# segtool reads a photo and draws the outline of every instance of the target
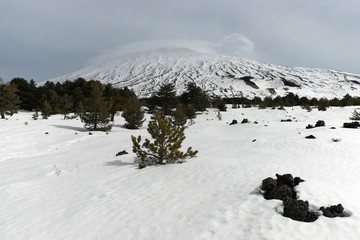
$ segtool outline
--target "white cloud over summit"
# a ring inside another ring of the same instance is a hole
[[[151,51],[155,50],[168,49],[186,49],[201,53],[215,53],[224,55],[239,56],[239,57],[252,58],[252,59],[256,58],[255,48],[255,44],[246,36],[242,34],[238,33],[234,33],[224,37],[224,38],[217,42],[214,42],[202,40],[171,39],[163,40],[157,40],[141,41],[133,42],[128,44],[122,45],[116,48],[104,50],[100,55],[92,59],[89,63],[91,64],[103,61],[123,55],[136,52]]]

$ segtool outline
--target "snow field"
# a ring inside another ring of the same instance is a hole
[[[146,125],[138,130],[129,130],[122,127],[124,119],[117,117],[112,131],[108,134],[99,131],[90,136],[79,120],[62,120],[62,115],[53,116],[46,120],[31,120],[32,113],[22,112],[6,120],[1,120],[0,177],[0,239],[122,239],[127,240],[142,239],[277,239],[358,239],[360,235],[358,198],[360,194],[360,182],[358,175],[360,164],[357,157],[360,153],[359,130],[342,128],[342,123],[348,120],[354,107],[332,108],[324,112],[308,112],[298,107],[282,110],[232,109],[221,113],[223,120],[219,121],[216,117],[217,112],[213,109],[198,116],[194,124],[185,130],[186,138],[183,144],[184,149],[190,146],[199,151],[198,156],[181,164],[147,167],[141,170],[137,169],[130,139],[131,135],[147,137]],[[297,222],[282,216],[282,203],[278,200],[265,200],[259,192],[259,187],[263,178],[274,177],[276,173],[290,173],[306,180],[296,187],[300,199],[309,201],[311,209],[342,203],[349,217],[329,219],[321,216],[313,223]],[[327,126],[313,129],[305,129],[306,124],[315,124],[317,120],[324,120]],[[250,120],[249,124],[227,125],[235,118],[240,123],[243,118]],[[130,154],[116,157],[116,153],[124,149]],[[304,139],[309,134],[315,135],[317,139]],[[280,122],[281,119],[293,119],[293,122]],[[341,142],[332,142],[331,138],[340,138]]]

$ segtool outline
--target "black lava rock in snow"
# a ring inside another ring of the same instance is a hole
[[[264,191],[263,195],[265,199],[278,199],[283,201],[284,209],[283,216],[290,218],[297,221],[308,222],[315,222],[318,218],[318,214],[309,210],[309,205],[308,201],[305,201],[296,199],[296,192],[294,187],[304,180],[299,177],[294,177],[290,174],[286,174],[282,175],[276,174],[277,180],[270,177],[267,178],[262,181],[261,190]],[[344,209],[342,205],[338,204],[326,208],[321,206],[320,209],[325,217],[333,218],[334,217],[343,217],[346,215],[343,213]]]
[[[321,120],[318,120],[315,125],[315,127],[321,127],[325,126],[325,121]]]
[[[118,156],[124,155],[129,153],[125,150],[119,152],[115,155]]]
[[[267,178],[262,181],[261,189],[265,191],[265,192],[269,192],[273,190],[277,185],[277,180],[274,179],[270,177]]]
[[[336,205],[334,205],[326,208],[324,207],[320,207],[320,210],[324,213],[322,214],[326,217],[332,218],[337,217],[341,217],[345,216],[343,214],[344,209],[342,205],[340,204]]]
[[[360,127],[360,123],[355,121],[356,122],[347,122],[343,123],[343,127],[346,128],[356,128]]]
[[[284,201],[284,200],[289,198],[294,199],[296,199],[296,191],[292,188],[286,185],[281,185],[283,186],[278,186],[269,192],[265,192],[264,197],[264,198],[268,200],[271,199],[276,199]]]
[[[238,123],[237,120],[233,119],[231,123],[228,125],[234,125]]]
[[[283,200],[287,198],[297,199],[296,198],[296,192],[294,188],[294,186],[298,185],[300,181],[304,181],[300,178],[296,176],[295,180],[291,174],[286,174],[282,175],[276,174],[277,180],[274,179],[270,177],[263,180],[262,183],[261,189],[264,190],[264,198],[267,199],[276,199]]]
[[[318,216],[313,212],[309,211],[309,205],[308,201],[299,200],[288,198],[283,201],[284,207],[284,211],[283,216],[288,217],[292,219],[297,221],[308,222],[313,222],[317,220]]]
[[[277,180],[277,185],[279,186],[286,185],[292,188],[296,185],[295,184],[293,176],[290,174],[286,174],[282,175],[276,174]]]
[[[242,124],[249,123],[249,120],[245,118],[244,118],[241,123]]]

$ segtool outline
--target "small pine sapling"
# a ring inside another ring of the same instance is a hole
[[[355,109],[352,114],[352,117],[350,117],[350,120],[360,120],[360,112],[357,112]]]
[[[43,104],[43,108],[41,110],[42,114],[41,115],[43,119],[48,119],[48,117],[50,117],[52,112],[52,108],[49,102],[50,101],[45,100]]]
[[[185,127],[179,127],[175,126],[171,117],[167,117],[163,115],[159,115],[153,120],[149,122],[147,130],[151,136],[154,140],[152,143],[149,139],[145,139],[144,143],[141,144],[141,136],[136,137],[131,135],[131,137],[133,144],[133,151],[141,160],[138,168],[143,168],[147,166],[159,164],[174,163],[182,163],[184,158],[195,157],[198,152],[197,150],[194,151],[190,146],[185,153],[179,150],[181,147],[181,145],[185,138],[185,134],[184,133]]]
[[[32,117],[34,120],[38,120],[39,115],[37,110],[32,116]]]

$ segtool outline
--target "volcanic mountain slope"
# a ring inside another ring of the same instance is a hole
[[[51,80],[55,82],[71,81],[81,77],[87,80],[98,80],[105,84],[110,83],[119,88],[128,87],[134,90],[139,97],[148,97],[164,83],[174,83],[178,92],[182,92],[188,82],[194,82],[211,93],[225,97],[248,97],[283,96],[290,92],[302,96],[319,98],[324,97],[329,98],[342,97],[346,94],[359,95],[360,91],[360,76],[358,75],[329,70],[305,68],[291,68],[257,62],[238,57],[199,53],[188,50],[163,50],[130,54],[109,60]]]

